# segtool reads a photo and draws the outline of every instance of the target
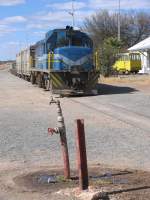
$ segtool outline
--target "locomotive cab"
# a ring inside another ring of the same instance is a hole
[[[46,33],[45,38],[35,44],[34,59],[32,56],[32,60],[34,60],[34,64],[31,68],[30,81],[31,79],[32,84],[37,84],[41,87],[46,89],[50,89],[52,93],[58,94],[62,95],[87,94],[95,93],[96,84],[99,77],[99,72],[93,64],[93,45],[92,41],[88,35],[78,30],[75,30],[71,27],[67,26],[66,29],[55,29]]]

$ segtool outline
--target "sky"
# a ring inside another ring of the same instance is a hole
[[[24,48],[44,38],[45,33],[49,30],[56,28],[63,28],[67,25],[72,25],[72,18],[70,14],[72,6],[71,0],[0,0],[0,60],[16,59],[15,58],[16,53],[20,51],[20,49]],[[100,9],[107,9],[108,11],[117,12],[118,6],[118,0],[74,0],[75,14],[75,27],[81,27],[85,18],[90,16]],[[121,0],[121,10],[130,10],[150,12],[150,0]]]

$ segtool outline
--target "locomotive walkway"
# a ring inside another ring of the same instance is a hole
[[[119,167],[137,169],[150,170],[150,161],[149,157],[150,149],[150,130],[150,90],[148,87],[145,89],[134,88],[127,86],[114,86],[112,91],[109,86],[107,92],[97,96],[91,97],[87,97],[65,98],[61,99],[66,124],[68,141],[72,167],[75,163],[75,148],[74,131],[75,133],[74,120],[77,118],[83,118],[85,122],[88,158],[89,164],[97,164],[99,163],[113,166],[119,168]],[[0,162],[4,164],[15,163],[38,163],[52,165],[62,165],[59,143],[59,138],[56,136],[49,137],[47,133],[47,127],[54,127],[56,123],[57,114],[55,106],[49,106],[50,93],[44,91],[36,86],[32,86],[30,83],[12,75],[6,70],[0,70],[0,133],[1,137],[0,144]]]

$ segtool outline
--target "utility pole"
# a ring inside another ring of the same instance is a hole
[[[120,0],[118,0],[118,40],[119,42],[121,38],[120,35]]]
[[[72,12],[68,12],[72,17],[72,26],[75,27],[75,15],[74,2],[76,0],[72,0]]]

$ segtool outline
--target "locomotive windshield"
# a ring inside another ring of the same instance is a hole
[[[47,48],[48,50],[52,50],[52,51],[56,48],[64,47],[69,46],[74,46],[85,47],[92,48],[92,41],[86,34],[79,31],[73,31],[69,32],[66,30],[60,30],[62,31],[54,32],[48,40],[47,43]]]
[[[57,47],[72,46],[76,46],[87,47],[92,48],[92,42],[90,38],[85,34],[78,31],[74,31],[70,32],[65,31],[63,32],[59,32],[57,38]]]

